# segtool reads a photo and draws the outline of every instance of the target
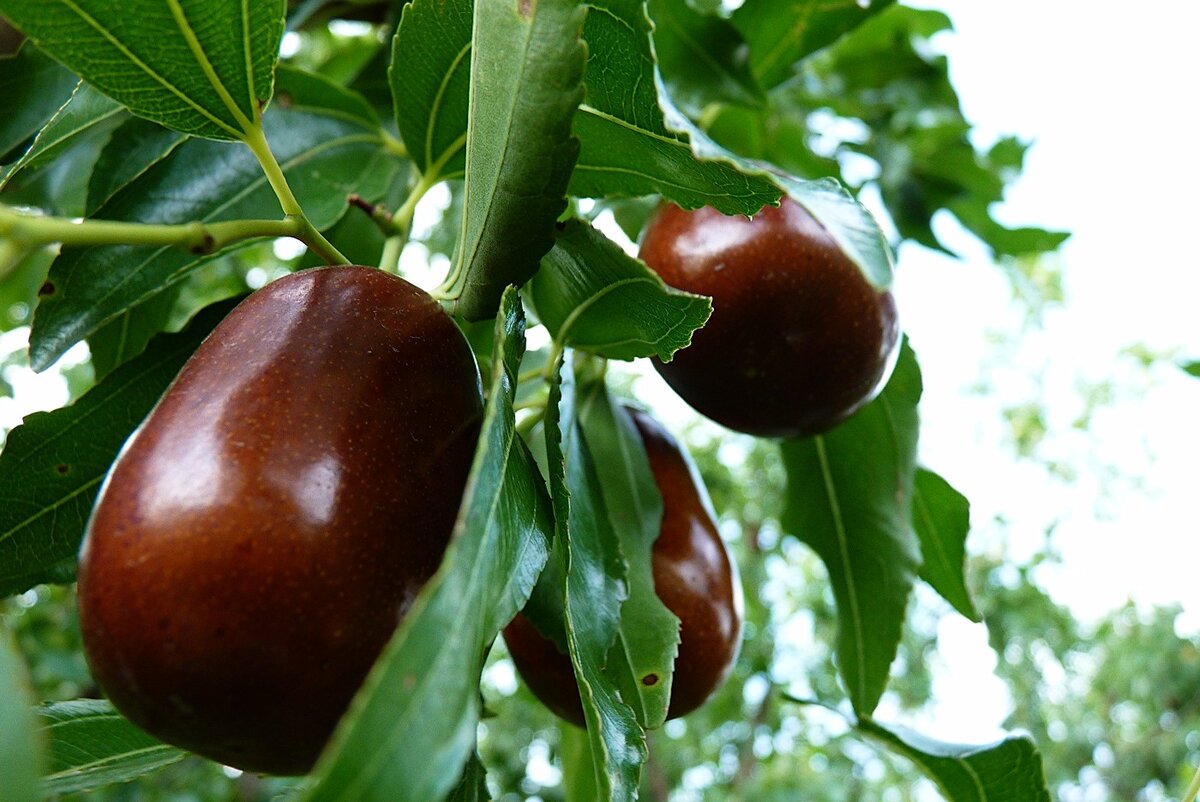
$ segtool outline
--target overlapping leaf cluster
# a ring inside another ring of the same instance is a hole
[[[987,215],[1024,148],[1008,141],[981,155],[971,145],[943,65],[915,45],[937,31],[942,18],[885,3],[755,0],[729,17],[670,0],[412,0],[382,29],[388,43],[350,69],[326,61],[321,72],[276,63],[285,21],[283,0],[0,1],[0,7],[32,40],[14,56],[0,59],[0,88],[16,110],[0,121],[0,203],[96,220],[165,225],[275,219],[293,213],[279,183],[285,180],[308,221],[345,252],[373,256],[408,233],[402,217],[432,186],[451,180],[459,211],[440,297],[476,327],[489,407],[452,547],[366,683],[302,794],[305,799],[487,799],[486,769],[476,754],[480,673],[497,632],[522,606],[571,654],[589,728],[564,737],[562,759],[573,798],[633,800],[644,781],[648,737],[665,719],[678,625],[653,594],[647,561],[662,507],[638,440],[595,360],[672,357],[712,311],[708,299],[675,291],[574,210],[570,197],[595,199],[637,227],[642,195],[749,216],[786,193],[811,210],[876,287],[890,284],[893,258],[879,226],[839,183],[838,153],[852,149],[879,162],[882,195],[900,235],[937,247],[928,219],[947,207],[1000,254],[1048,249],[1058,235],[1003,229]],[[69,582],[90,504],[116,452],[228,304],[207,307],[182,331],[169,335],[219,291],[197,289],[254,241],[195,251],[134,242],[31,249],[0,265],[3,327],[31,323],[30,361],[47,368],[78,342],[88,342],[99,383],[71,407],[32,417],[10,435],[0,461],[0,594],[20,593],[41,582]],[[976,750],[937,744],[872,720],[896,655],[913,586],[922,578],[967,616],[977,617],[962,577],[967,501],[916,462],[920,372],[907,348],[883,396],[832,433],[779,446],[786,473],[784,530],[810,546],[825,565],[837,604],[837,666],[857,730],[919,763],[952,800],[1042,799],[1040,762],[1027,741],[1016,739]],[[44,792],[61,792],[127,779],[181,758],[179,752],[148,740],[102,703],[80,702],[43,708],[40,726],[22,712],[19,672],[7,672],[0,727],[48,740]],[[817,147],[814,123],[823,113],[860,121],[870,133],[862,140]],[[35,762],[0,749],[0,784],[36,798]],[[521,436],[514,405],[522,392],[545,396],[537,450]],[[549,354],[526,355],[523,299],[552,336]],[[248,144],[266,140],[283,177],[269,174]],[[651,670],[664,680],[652,689],[631,680]],[[0,637],[0,664],[19,660]],[[517,379],[536,366],[532,391]]]

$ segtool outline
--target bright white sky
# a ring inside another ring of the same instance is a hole
[[[1195,144],[1200,122],[1194,83],[1200,72],[1200,51],[1191,39],[1194,19],[1184,3],[1160,0],[1127,7],[1027,1],[929,0],[916,4],[947,10],[957,31],[935,42],[948,56],[965,111],[986,143],[1006,132],[1034,140],[1024,174],[1000,211],[1005,222],[1037,224],[1074,231],[1062,253],[1068,292],[1066,307],[1048,318],[1044,334],[1031,338],[1017,356],[1048,369],[1040,386],[1015,379],[981,407],[1038,398],[1050,408],[1053,442],[1047,449],[1076,464],[1084,479],[1067,495],[1018,469],[987,438],[997,435],[990,425],[975,419],[976,403],[963,401],[959,392],[979,376],[973,365],[986,359],[985,332],[1012,326],[1003,281],[966,235],[967,263],[944,259],[914,246],[900,254],[900,289],[907,328],[921,356],[928,386],[924,457],[963,486],[980,514],[1002,512],[1020,526],[1063,517],[1056,541],[1064,549],[1068,570],[1057,590],[1086,614],[1097,614],[1131,596],[1149,602],[1180,600],[1200,615],[1200,583],[1186,557],[1200,532],[1189,498],[1200,474],[1200,434],[1195,415],[1200,406],[1200,382],[1162,365],[1146,384],[1121,349],[1145,343],[1154,349],[1200,360],[1196,304],[1200,294],[1200,260],[1193,239],[1200,207],[1194,190],[1200,183],[1200,155]],[[1111,520],[1096,522],[1089,495],[1097,491],[1088,470],[1108,464],[1145,478],[1145,490],[1131,488],[1106,510]],[[1127,384],[1085,439],[1069,427],[1080,408],[1078,385],[1107,380]]]
[[[982,145],[1010,132],[1033,141],[1024,173],[999,211],[1002,221],[1074,231],[1062,254],[1068,301],[1046,320],[1045,331],[1028,336],[1013,355],[1011,369],[991,372],[993,394],[981,398],[963,392],[984,374],[977,366],[989,361],[988,331],[1011,331],[1015,320],[1004,279],[968,235],[958,236],[952,220],[938,230],[968,257],[960,263],[912,246],[901,251],[897,291],[907,330],[922,361],[926,385],[921,457],[969,496],[978,531],[997,514],[1005,515],[1017,559],[1037,548],[1047,527],[1057,523],[1053,543],[1063,554],[1062,567],[1041,577],[1055,596],[1088,620],[1132,599],[1143,605],[1178,602],[1186,610],[1178,625],[1190,634],[1200,630],[1195,490],[1200,471],[1200,383],[1163,363],[1145,375],[1121,351],[1138,343],[1183,358],[1200,359],[1197,301],[1200,295],[1200,266],[1194,239],[1199,212],[1200,158],[1195,80],[1200,76],[1200,49],[1194,45],[1194,8],[1174,0],[1148,0],[1136,6],[1016,0],[916,0],[912,4],[947,11],[957,31],[934,42],[950,58],[951,75]],[[982,741],[1005,714],[1004,691],[990,675],[984,630],[952,615],[943,620],[940,642],[945,666],[935,692],[940,701],[929,722],[930,734]],[[1051,429],[1044,451],[1078,469],[1079,482],[1055,484],[1032,465],[1013,464],[996,409],[1030,400],[1046,405]],[[1089,433],[1070,426],[1082,409],[1080,387],[1111,380],[1119,385],[1113,401],[1097,413]],[[1101,480],[1106,467],[1124,474],[1104,501]],[[988,547],[986,529],[967,542],[973,552]]]

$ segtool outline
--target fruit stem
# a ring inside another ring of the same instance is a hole
[[[199,254],[210,253],[236,241],[258,237],[293,237],[304,240],[307,233],[303,227],[304,221],[289,218],[281,220],[240,220],[211,223],[196,222],[169,225],[103,220],[79,220],[22,212],[0,203],[0,246],[19,251],[46,244],[59,243],[65,246],[94,246],[119,245],[174,246]]]
[[[381,255],[380,266],[384,271],[398,274],[400,256],[408,240],[416,207],[428,191],[440,181],[438,175],[431,171],[420,176],[402,205],[392,216],[390,222],[391,230]]]
[[[299,232],[294,235],[308,246],[328,264],[346,264],[349,260],[336,249],[309,221],[288,183],[281,167],[267,141],[261,123],[248,127],[245,133],[246,137],[244,141],[256,158],[279,201],[286,218],[293,221]]]

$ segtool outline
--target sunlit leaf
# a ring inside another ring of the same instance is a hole
[[[653,271],[621,250],[617,245],[583,221],[571,220],[558,233],[553,250],[542,260],[542,267],[530,282],[530,294],[540,319],[562,343],[615,360],[652,356],[669,361],[674,352],[690,344],[692,332],[704,324],[712,311],[709,299],[671,288]]]
[[[389,72],[398,128],[413,160],[419,169],[432,175],[459,174],[464,169],[465,141],[471,68],[471,42],[473,3],[469,0],[416,0],[405,5],[394,42]]]
[[[565,632],[587,728],[597,799],[625,802],[637,799],[641,767],[648,756],[644,734],[631,707],[622,700],[616,679],[605,671],[611,648],[619,632],[621,603],[627,598],[625,562],[620,551],[620,540],[607,513],[597,469],[577,421],[578,405],[572,369],[562,370],[561,359],[556,367],[561,380],[555,383],[546,412],[546,442],[550,489],[555,509],[556,535],[553,559]]]
[[[42,49],[104,93],[137,114],[182,132],[222,140],[242,139],[252,129],[261,109],[271,97],[273,73],[283,30],[285,0],[4,0],[0,0],[0,11]]]
[[[909,759],[936,784],[947,802],[1050,802],[1040,755],[1032,739],[1024,735],[1013,735],[988,745],[965,745],[940,742],[904,728],[864,719],[858,722],[858,729],[884,745],[890,750]]]
[[[837,605],[838,627],[836,654],[840,673],[857,714],[868,715],[883,693],[899,643],[907,606],[919,565],[918,543],[910,523],[918,428],[917,407],[922,383],[914,354],[905,346],[891,380],[880,397],[829,433],[781,444],[787,475],[787,496],[782,522],[785,530],[813,548],[826,567]]]
[[[965,541],[969,531],[969,502],[939,475],[926,469],[916,471],[913,499],[913,527],[920,541],[922,560],[920,576],[966,617],[974,621],[982,620],[965,583]]]
[[[571,0],[478,0],[475,7],[471,70],[470,118],[466,142],[465,206],[459,243],[444,293],[455,302],[455,311],[471,321],[491,317],[505,286],[522,284],[537,268],[539,260],[553,245],[554,223],[565,208],[567,184],[580,146],[571,133],[571,120],[583,96],[584,47],[579,38],[584,16],[583,8]]]

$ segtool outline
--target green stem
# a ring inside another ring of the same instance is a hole
[[[299,229],[295,236],[307,245],[328,264],[346,264],[349,260],[343,255],[311,224],[287,182],[285,175],[267,141],[261,123],[247,128],[245,142],[258,161],[270,185],[274,191],[287,218],[293,220]]]
[[[380,268],[386,272],[399,275],[399,263],[401,254],[406,243],[406,237],[400,234],[396,234],[388,237],[385,241],[380,262]]]
[[[1194,802],[1200,792],[1200,768],[1198,768],[1180,802]]]
[[[241,220],[211,223],[196,222],[174,225],[163,225],[103,220],[78,220],[29,214],[0,205],[0,242],[6,241],[26,249],[52,243],[68,246],[138,245],[179,247],[197,253],[209,253],[235,241],[259,237],[295,237],[305,241],[304,221],[289,218],[282,220]]]
[[[304,217],[303,210],[288,184],[282,169],[270,148],[261,125],[256,125],[247,129],[245,142],[260,164],[268,181],[280,202],[283,212],[290,217]]]
[[[416,207],[429,190],[440,181],[436,174],[431,172],[421,175],[401,207],[393,214],[390,222],[392,230],[387,240],[381,257],[380,266],[383,270],[399,274],[399,260],[404,247],[407,244]]]

